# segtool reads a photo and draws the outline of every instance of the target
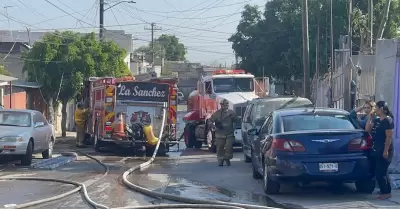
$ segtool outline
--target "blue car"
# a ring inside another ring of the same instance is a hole
[[[252,129],[247,133],[254,136],[254,140],[251,146],[251,152],[253,175],[254,179],[263,179],[263,185],[265,193],[270,194],[279,193],[281,183],[297,183],[308,184],[312,182],[321,181],[332,183],[354,183],[358,191],[364,193],[372,193],[375,187],[375,183],[372,170],[370,167],[371,136],[359,127],[358,123],[352,119],[347,111],[337,109],[323,108],[301,108],[296,109],[285,109],[274,111],[269,115],[260,129]]]

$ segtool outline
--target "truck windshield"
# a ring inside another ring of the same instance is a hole
[[[214,79],[213,80],[213,89],[215,93],[235,92],[253,92],[254,90],[254,85],[253,78],[216,78]]]

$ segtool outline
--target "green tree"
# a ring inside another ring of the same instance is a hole
[[[0,74],[2,75],[11,76],[11,73],[7,71],[4,67],[5,66],[0,65]]]
[[[44,98],[48,104],[50,116],[50,121],[54,122],[54,111],[59,101],[62,105],[62,135],[66,136],[66,109],[67,103],[77,95],[81,90],[84,79],[93,76],[113,76],[118,77],[131,74],[128,68],[124,61],[127,53],[112,42],[99,42],[93,33],[84,35],[69,31],[61,32],[47,33],[43,38],[41,42],[37,42],[33,45],[32,49],[23,55],[25,59],[24,69],[28,74],[28,80],[37,82],[42,85],[41,91]]]
[[[263,67],[268,76],[273,76],[285,80],[293,76],[300,79],[302,75],[302,41],[301,0],[272,0],[267,2],[263,12],[256,6],[246,5],[242,13],[242,18],[237,27],[237,31],[228,39],[232,43],[232,47],[240,62],[240,67],[258,76],[262,75]],[[319,65],[322,74],[329,68],[330,50],[330,8],[329,1],[309,0],[309,11],[310,61],[311,76],[314,75],[316,65],[315,58],[315,52],[317,36],[317,24],[320,28],[320,41],[319,54],[320,60]],[[359,51],[361,43],[361,35],[365,38],[368,31],[367,20],[368,8],[367,1],[357,0],[353,0],[355,6],[354,10],[353,31],[353,51]],[[338,40],[340,35],[347,34],[348,28],[348,0],[333,0],[334,45],[337,49],[339,45]],[[400,19],[399,3],[398,0],[392,0],[389,9],[389,15],[383,33],[383,38],[393,38],[398,37],[398,23]],[[378,28],[381,24],[381,20],[385,18],[384,13],[388,0],[378,0],[374,2],[374,37],[376,40]]]
[[[186,50],[184,44],[180,43],[178,38],[174,35],[168,35],[164,34],[157,38],[154,42],[154,51],[155,57],[160,57],[165,59],[169,61],[183,61],[185,60]],[[144,53],[146,56],[146,61],[151,62],[152,62],[152,52],[151,43],[147,46],[142,46],[135,50],[136,53]]]

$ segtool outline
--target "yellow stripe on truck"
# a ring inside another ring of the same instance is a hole
[[[170,118],[172,123],[175,124],[176,124],[177,120],[175,116],[176,115],[177,107],[178,106],[170,106],[170,108],[172,111],[171,118]]]
[[[113,112],[109,112],[109,114],[108,112],[106,116],[105,114],[105,122],[113,122],[109,120],[116,114]]]
[[[106,91],[106,96],[109,97],[113,97],[114,96],[114,92],[115,86],[107,86]]]

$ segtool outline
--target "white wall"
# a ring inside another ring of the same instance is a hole
[[[397,49],[396,40],[378,40],[376,46],[376,68],[375,101],[384,100],[388,103],[389,107],[393,107],[394,85],[395,70],[396,60],[396,53]]]

